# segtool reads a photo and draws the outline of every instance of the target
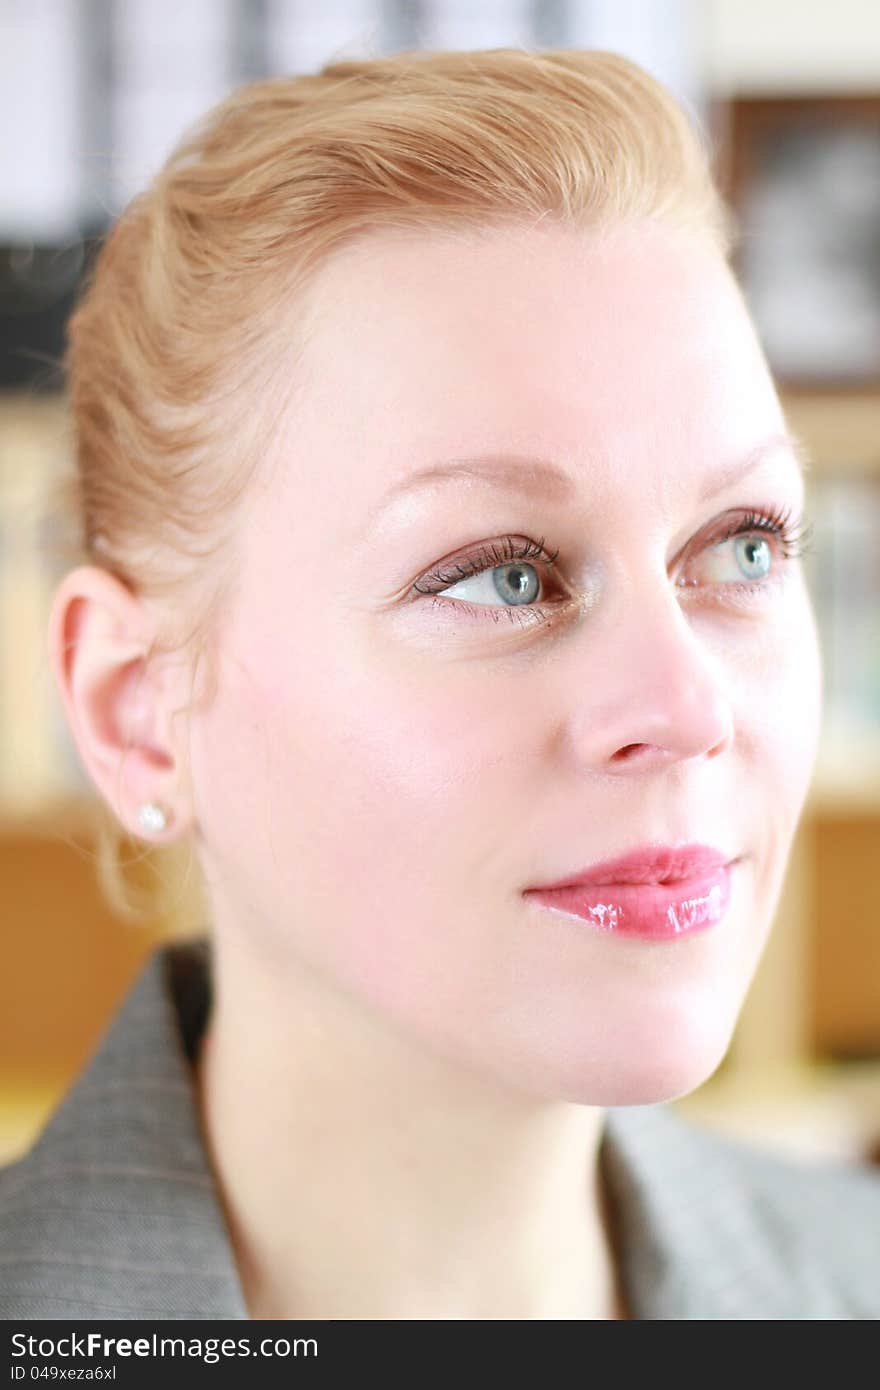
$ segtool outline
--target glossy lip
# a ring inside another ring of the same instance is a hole
[[[524,894],[550,908],[583,918],[588,924],[605,932],[656,941],[677,939],[703,930],[721,921],[727,912],[731,894],[731,869],[737,861],[708,846],[692,844],[683,846],[643,846],[620,858],[595,864],[574,876],[551,885],[526,890]]]
[[[674,846],[649,843],[638,847],[618,857],[597,862],[551,883],[527,889],[527,893],[554,890],[581,885],[659,884],[695,879],[709,875],[716,875],[735,858],[709,845],[693,843]]]

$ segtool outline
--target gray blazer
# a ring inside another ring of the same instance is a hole
[[[208,939],[157,947],[137,976],[90,1059],[27,1154],[0,1171],[0,1318],[11,1319],[248,1319],[219,1197],[198,1122],[191,1062],[210,1007],[210,959]],[[663,1104],[608,1110],[600,1151],[619,1235],[622,1280],[631,1312],[638,1319],[874,1319],[880,1316],[880,1171],[834,1161],[814,1164],[778,1157],[698,1127]]]

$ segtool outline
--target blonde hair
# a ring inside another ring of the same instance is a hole
[[[69,324],[65,365],[74,441],[75,474],[61,490],[78,527],[76,561],[105,567],[155,606],[158,635],[145,660],[164,652],[182,655],[194,679],[202,661],[209,689],[216,690],[215,633],[236,578],[235,537],[239,505],[293,393],[298,297],[330,254],[356,237],[383,228],[480,230],[507,221],[553,220],[590,228],[645,218],[662,219],[707,235],[725,258],[732,247],[732,221],[715,187],[703,134],[665,87],[625,57],[605,51],[499,49],[480,51],[420,51],[327,63],[317,74],[259,80],[239,88],[186,133],[148,188],[133,199],[111,229]],[[99,875],[107,900],[124,916],[136,915],[126,897],[120,858],[125,829],[101,807],[98,846]]]

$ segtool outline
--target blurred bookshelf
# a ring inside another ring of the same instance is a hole
[[[776,920],[728,1053],[712,1078],[674,1105],[704,1123],[804,1157],[880,1157],[880,571],[880,393],[861,391],[789,394],[782,399],[789,425],[807,447],[807,514],[830,517],[830,535],[818,529],[810,583],[827,671],[824,742],[793,849]],[[138,884],[155,893],[155,914],[144,927],[116,919],[98,889],[93,826],[96,792],[81,765],[50,674],[46,645],[48,613],[54,588],[66,568],[58,517],[51,512],[56,483],[69,474],[71,455],[65,407],[61,396],[28,392],[0,394],[0,853],[8,966],[0,994],[0,1164],[24,1150],[84,1061],[143,958],[157,942],[196,931],[203,922],[196,884],[168,851],[141,851]]]
[[[860,389],[783,392],[782,401],[789,429],[806,446],[806,513],[815,526],[815,546],[804,562],[821,642],[825,688],[822,742],[772,931],[724,1062],[703,1087],[674,1103],[682,1112],[720,1130],[805,1159],[880,1160],[880,391]]]

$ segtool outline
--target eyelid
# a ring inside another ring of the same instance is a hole
[[[549,552],[542,535],[537,542],[524,535],[507,535],[476,548],[457,553],[451,560],[439,562],[437,566],[420,577],[412,587],[419,593],[437,593],[439,588],[450,586],[467,579],[475,578],[493,568],[522,561],[551,570],[555,568],[560,547]],[[459,574],[441,574],[441,567],[454,565],[459,569]],[[427,579],[436,581],[438,589],[427,589],[423,587]]]
[[[562,570],[556,566],[559,547],[548,553],[543,536],[536,542],[521,534],[505,536],[458,553],[450,561],[443,561],[420,577],[412,587],[411,597],[432,597],[434,604],[452,605],[472,615],[497,614],[502,611],[522,624],[527,615],[535,626],[546,626],[550,620],[535,617],[549,608],[558,611],[574,602],[583,605],[585,594],[569,587],[566,599],[548,604],[546,599],[524,605],[474,604],[465,599],[445,597],[442,590],[469,579],[476,578],[495,567],[523,559],[558,576]],[[812,526],[793,505],[774,507],[732,509],[698,531],[678,555],[686,561],[691,549],[700,554],[740,535],[761,534],[772,537],[781,551],[781,561],[769,577],[755,581],[731,582],[717,586],[730,597],[748,592],[757,595],[766,591],[782,577],[778,572],[781,565],[808,552],[812,536]],[[457,565],[458,574],[440,573],[448,565]],[[423,587],[429,579],[436,582],[436,588]]]
[[[726,526],[722,524],[717,532],[710,530],[707,543],[710,547],[720,545],[739,535],[760,534],[775,537],[785,559],[793,559],[803,555],[810,549],[813,537],[813,528],[803,512],[790,505],[784,505],[762,511],[755,509],[739,509]]]

